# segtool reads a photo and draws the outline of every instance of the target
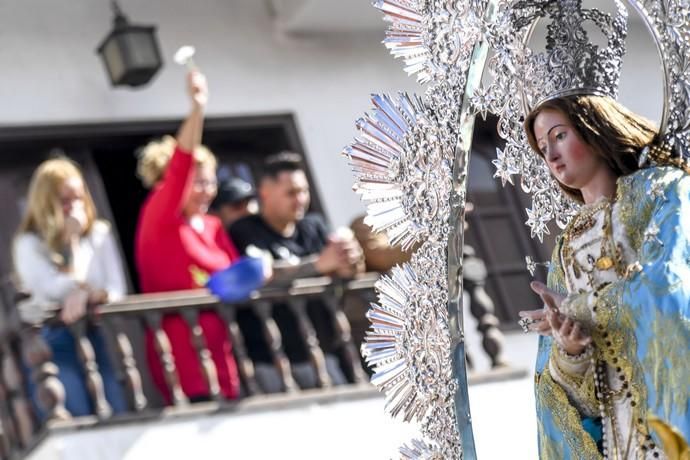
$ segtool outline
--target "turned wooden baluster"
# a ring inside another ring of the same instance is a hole
[[[4,459],[9,457],[12,451],[20,445],[14,421],[12,418],[9,406],[10,392],[2,378],[0,378],[0,458]],[[0,359],[6,359],[3,355]]]
[[[209,388],[209,394],[211,398],[218,401],[222,399],[218,378],[217,371],[210,352],[207,345],[203,330],[199,323],[199,316],[201,313],[199,309],[184,309],[181,314],[190,326],[192,334],[192,342],[199,358],[201,368]]]
[[[99,372],[94,349],[87,335],[88,322],[84,319],[77,322],[69,326],[70,331],[75,339],[76,348],[84,370],[86,379],[86,385],[92,401],[96,415],[102,419],[109,418],[113,413],[112,409],[105,396],[104,384],[102,377]]]
[[[351,327],[343,308],[345,297],[345,286],[342,282],[333,285],[332,289],[328,290],[322,299],[328,308],[333,320],[336,336],[336,346],[340,349],[354,383],[365,383],[369,381],[369,377],[362,367],[360,356],[355,346],[352,338]]]
[[[52,351],[40,335],[40,329],[36,328],[24,330],[22,342],[23,355],[32,370],[31,377],[36,387],[36,398],[45,414],[48,421],[59,420],[70,420],[71,416],[65,407],[65,389],[62,383],[58,378],[58,366],[52,362]]]
[[[306,345],[312,363],[316,371],[317,381],[318,386],[322,388],[332,387],[333,383],[327,370],[324,353],[319,346],[319,341],[313,325],[307,313],[307,301],[304,296],[299,298],[289,298],[287,302],[289,307],[296,317],[298,324],[299,331]]]
[[[31,406],[27,395],[24,390],[25,386],[25,382],[18,359],[18,355],[12,346],[8,345],[3,353],[4,357],[2,364],[2,373],[7,393],[8,406],[14,419],[19,441],[23,447],[28,446],[33,434],[35,420]]]
[[[123,332],[126,328],[121,318],[112,318],[107,323],[109,328],[114,335],[120,373],[120,381],[123,386],[128,389],[130,407],[137,412],[142,411],[147,405],[147,399],[144,394],[141,375],[137,367],[131,343],[127,335]]]
[[[258,301],[252,305],[253,309],[261,321],[264,335],[275,366],[279,373],[285,391],[289,393],[299,391],[299,388],[294,379],[289,361],[282,348],[282,337],[279,329],[275,321],[271,315],[272,307],[270,303],[265,301]]]
[[[233,305],[222,305],[216,309],[228,326],[228,332],[232,342],[233,353],[237,362],[239,374],[243,381],[248,397],[263,393],[256,380],[254,365],[248,354],[243,335],[236,320],[236,307]]]
[[[504,338],[502,333],[498,327],[499,321],[494,312],[494,306],[492,301],[484,289],[483,285],[475,285],[472,281],[465,280],[465,289],[470,298],[470,310],[472,314],[477,320],[477,330],[482,334],[482,347],[490,358],[492,367],[497,367],[506,365],[503,355],[503,346]]]
[[[37,420],[35,412],[26,391],[27,386],[24,364],[21,359],[22,349],[20,332],[23,326],[17,307],[17,303],[29,297],[27,293],[19,292],[10,278],[0,281],[0,308],[2,308],[2,325],[0,329],[3,337],[2,342],[0,369],[0,377],[5,393],[0,399],[6,401],[10,419],[4,425],[12,423],[13,435],[13,448],[19,447],[23,448],[28,446],[32,438]]]
[[[11,456],[11,442],[10,437],[7,433],[4,420],[0,420],[0,460],[10,460]]]
[[[156,349],[159,354],[166,382],[172,398],[174,406],[181,406],[189,404],[189,400],[184,393],[181,387],[169,339],[162,327],[162,314],[155,312],[144,315],[147,326],[153,331]]]
[[[495,314],[494,304],[485,289],[485,283],[487,272],[484,262],[480,259],[471,255],[466,255],[463,262],[464,266],[463,277],[464,290],[469,296],[469,305],[471,314],[477,319],[477,329],[482,336],[482,346],[491,360],[492,367],[497,367],[507,365],[502,355],[504,338],[498,327],[499,321]]]

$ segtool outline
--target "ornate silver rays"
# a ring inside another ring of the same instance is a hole
[[[392,244],[400,244],[407,250],[416,243],[429,239],[440,241],[448,233],[441,228],[448,225],[448,202],[450,195],[450,185],[444,186],[444,181],[449,183],[454,141],[453,133],[442,128],[434,112],[425,106],[424,102],[415,96],[401,94],[396,99],[383,95],[375,95],[371,98],[375,108],[372,113],[357,121],[357,126],[361,134],[345,152],[358,179],[356,191],[368,205],[368,214],[366,221],[376,231],[386,231]]]
[[[690,157],[690,0],[645,0],[632,3],[642,16],[655,39],[661,55],[665,79],[665,89],[664,111],[661,128],[663,142],[672,147],[677,155],[681,155],[686,158]]]
[[[372,96],[373,110],[356,122],[360,134],[345,151],[357,180],[355,190],[367,205],[367,222],[374,230],[386,232],[391,243],[417,249],[410,262],[394,269],[377,283],[379,298],[368,314],[372,326],[361,350],[375,373],[372,382],[386,393],[386,408],[391,415],[421,423],[423,437],[399,449],[403,459],[449,459],[462,457],[461,436],[464,442],[465,458],[475,458],[464,374],[464,352],[453,353],[462,342],[461,318],[458,314],[459,297],[448,294],[458,292],[459,263],[449,265],[449,240],[457,239],[455,223],[464,209],[465,171],[466,162],[457,163],[458,150],[467,124],[461,120],[461,109],[476,41],[482,34],[482,2],[386,0],[374,3],[391,23],[385,43],[394,56],[404,59],[408,73],[416,73],[420,83],[430,83],[423,98],[400,93],[397,97],[378,95]],[[461,417],[456,416],[457,405],[465,408]],[[459,364],[461,372],[453,372]]]
[[[532,207],[526,211],[532,236],[542,238],[553,218],[563,228],[577,209],[574,203],[563,196],[541,159],[530,151],[522,125],[525,109],[517,79],[529,77],[519,67],[534,55],[526,45],[532,24],[525,20],[515,22],[514,7],[538,9],[553,6],[555,0],[376,0],[375,5],[390,24],[384,44],[394,56],[405,60],[405,70],[427,86],[424,97],[404,94],[372,96],[373,110],[356,122],[359,134],[345,151],[356,178],[355,189],[367,206],[367,222],[377,231],[385,232],[393,243],[416,250],[410,262],[394,269],[377,283],[378,299],[368,314],[372,326],[361,350],[375,372],[372,382],[386,394],[386,409],[394,416],[421,423],[422,436],[399,448],[402,459],[476,459],[467,392],[461,315],[463,222],[467,173],[474,115],[492,113],[499,116],[498,132],[507,144],[497,152],[495,177],[512,184],[514,176],[519,175],[521,188],[532,195]],[[661,138],[679,155],[690,156],[690,0],[629,1],[644,18],[657,41],[665,69],[665,104]],[[484,86],[480,85],[489,46],[494,52],[486,67],[490,77]]]
[[[400,414],[405,421],[420,421],[435,442],[432,446],[417,440],[414,452],[422,445],[436,456],[412,456],[408,458],[459,458],[460,450],[454,415],[453,404],[457,384],[453,381],[451,355],[451,336],[448,325],[447,242],[449,234],[452,159],[455,137],[420,99],[402,94],[394,100],[386,96],[373,96],[374,111],[356,123],[361,134],[345,152],[358,179],[356,190],[368,204],[367,222],[377,231],[386,231],[391,241],[408,248],[421,243],[410,262],[394,269],[377,283],[379,302],[372,305],[368,315],[372,325],[361,351],[375,372],[372,382],[387,394],[387,410],[395,417]]]

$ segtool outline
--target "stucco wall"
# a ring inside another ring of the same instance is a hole
[[[363,209],[356,196],[350,191],[352,180],[345,161],[338,153],[355,133],[353,121],[369,108],[368,94],[374,91],[420,90],[413,78],[404,75],[402,62],[394,60],[380,44],[386,27],[382,20],[379,30],[288,37],[276,31],[265,2],[250,0],[184,0],[146,1],[122,0],[120,4],[133,22],[156,24],[167,64],[151,85],[141,90],[112,90],[94,49],[110,29],[111,15],[107,1],[0,0],[0,61],[2,65],[0,91],[0,125],[25,125],[168,118],[183,116],[186,110],[181,69],[171,62],[171,56],[181,44],[194,44],[198,50],[197,62],[209,76],[212,96],[208,115],[264,114],[289,111],[295,114],[309,159],[316,173],[318,187],[334,225],[345,224]],[[622,88],[622,99],[633,108],[658,118],[660,87],[655,51],[640,24],[631,31],[629,56]]]

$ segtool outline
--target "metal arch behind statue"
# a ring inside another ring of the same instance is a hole
[[[391,51],[407,60],[410,72],[419,72],[421,81],[433,81],[424,99],[402,95],[395,100],[387,96],[373,96],[374,112],[356,123],[361,134],[345,152],[358,180],[355,189],[368,204],[368,223],[377,231],[385,231],[392,242],[412,243],[424,242],[409,262],[379,282],[379,303],[373,305],[369,315],[372,325],[362,352],[376,373],[371,381],[386,393],[387,407],[393,415],[403,413],[405,420],[420,420],[424,441],[414,440],[400,449],[403,458],[476,458],[467,391],[461,300],[463,225],[452,225],[463,220],[468,158],[474,120],[469,103],[462,95],[479,83],[488,48],[476,40],[463,44],[451,32],[463,32],[470,2],[454,2],[460,11],[449,6],[444,16],[432,26],[423,19],[435,16],[436,10],[414,11],[407,2],[379,1],[375,6],[388,15],[393,24],[388,34],[387,45]],[[435,52],[425,49],[422,37],[427,26],[433,28],[432,35],[440,42]],[[434,80],[446,70],[448,78]],[[419,39],[410,39],[410,33],[419,33]],[[419,55],[425,56],[425,64],[419,65]],[[478,69],[469,74],[470,67]]]
[[[649,159],[658,163],[669,162],[689,173],[690,151],[690,1],[686,0],[676,1],[675,6],[679,11],[671,11],[669,0],[653,1],[642,1],[628,0],[643,19],[646,26],[653,38],[661,61],[663,73],[663,100],[662,119],[660,125],[659,148],[663,153],[657,157],[652,154]],[[661,13],[661,6],[666,11],[670,11],[664,18]],[[682,22],[674,25],[667,22],[675,19]],[[641,160],[647,160],[648,150]],[[673,162],[674,158],[679,159],[680,163]],[[663,158],[664,153],[672,158]],[[677,66],[668,65],[671,63],[678,64]],[[677,13],[676,19],[672,13]]]

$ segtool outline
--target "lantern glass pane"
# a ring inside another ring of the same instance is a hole
[[[123,48],[127,49],[128,61],[129,68],[144,68],[157,67],[159,63],[159,59],[154,38],[150,31],[146,30],[130,31],[120,37]]]
[[[102,55],[111,78],[114,81],[119,81],[122,77],[126,70],[126,67],[120,47],[117,39],[113,38],[108,41],[103,48]]]

